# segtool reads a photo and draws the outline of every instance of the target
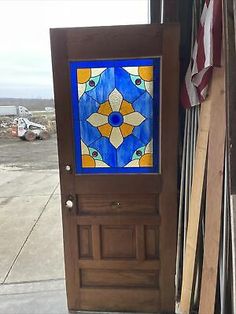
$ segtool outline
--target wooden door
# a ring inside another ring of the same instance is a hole
[[[51,29],[51,40],[57,125],[62,204],[67,292],[69,309],[76,310],[128,311],[174,313],[174,298],[177,196],[176,177],[177,170],[178,96],[178,25],[139,25],[137,26],[126,26],[56,29]]]

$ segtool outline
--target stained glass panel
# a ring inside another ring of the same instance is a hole
[[[150,173],[159,171],[159,123],[160,89],[160,58],[147,59],[88,61],[74,61],[70,63],[75,139],[76,157],[76,173],[84,173]]]

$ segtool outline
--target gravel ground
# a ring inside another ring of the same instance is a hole
[[[56,135],[53,135],[50,139],[45,141],[39,140],[32,142],[23,141],[17,138],[9,139],[0,139],[0,169],[6,169],[19,171],[24,170],[24,171],[41,170],[53,170],[58,169],[57,144]]]

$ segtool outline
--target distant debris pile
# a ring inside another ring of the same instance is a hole
[[[15,119],[14,117],[0,116],[0,139],[3,138],[10,139],[15,137],[12,134],[12,128],[14,127],[15,123]],[[55,116],[54,114],[52,115],[37,115],[35,118],[34,116],[30,118],[31,121],[37,123],[41,124],[45,126],[47,130],[50,134],[51,135],[56,133],[56,125]]]
[[[14,119],[9,117],[0,117],[0,138],[12,138],[12,127]]]

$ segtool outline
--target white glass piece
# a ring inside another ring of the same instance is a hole
[[[103,115],[98,113],[93,113],[87,120],[89,123],[95,127],[98,127],[107,123],[108,123],[108,116]]]
[[[119,127],[113,127],[110,137],[110,141],[112,145],[116,148],[118,148],[123,142],[123,137],[122,135]]]
[[[133,160],[126,165],[125,167],[139,167],[139,159],[134,159],[136,160]]]
[[[147,82],[149,81],[145,81],[145,86],[147,91],[151,96],[152,98],[153,96],[153,81]]]
[[[145,119],[145,117],[141,114],[138,112],[134,112],[124,116],[124,122],[133,126],[139,126]]]
[[[115,88],[109,96],[109,101],[113,111],[119,111],[121,106],[121,104],[123,100],[123,98],[120,92],[116,89]]]
[[[105,166],[105,168],[109,167],[106,163],[100,160],[96,160],[96,167],[99,168],[104,168]]]
[[[105,68],[92,68],[91,71],[91,77],[94,77],[99,75],[105,71],[107,69]]]
[[[84,84],[78,84],[78,94],[79,98],[82,97],[83,93],[84,94],[86,86],[85,82]]]
[[[87,146],[86,146],[82,140],[81,141],[81,149],[82,155],[89,155],[89,150]]]
[[[135,75],[139,75],[138,68],[139,67],[123,67],[124,71],[125,70],[130,74]]]
[[[151,140],[147,145],[145,149],[145,154],[149,153],[153,153],[153,140]]]

